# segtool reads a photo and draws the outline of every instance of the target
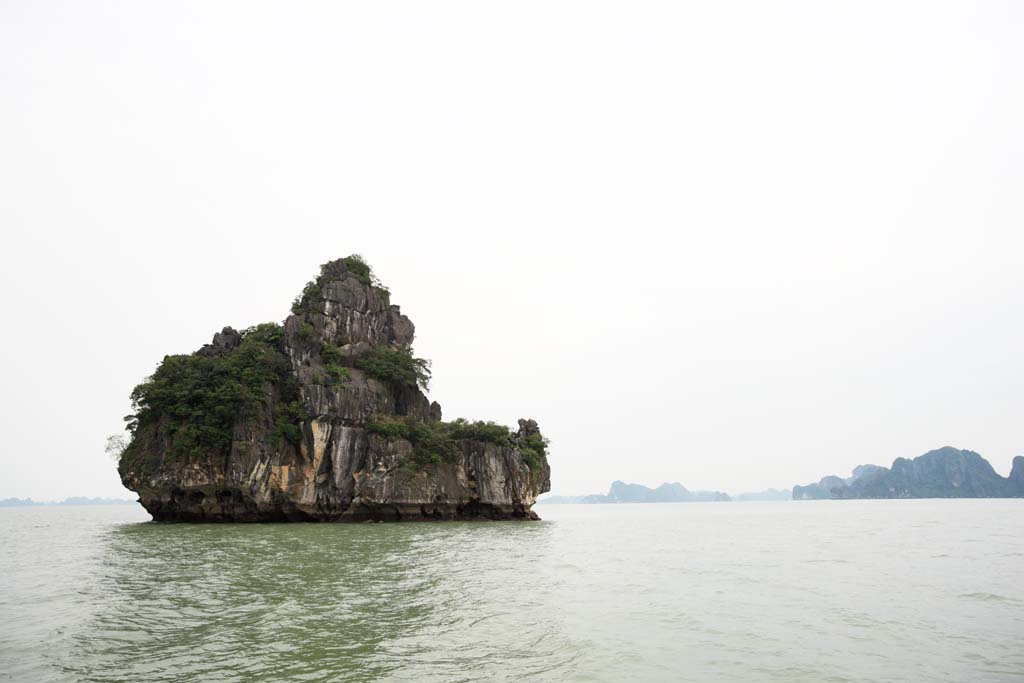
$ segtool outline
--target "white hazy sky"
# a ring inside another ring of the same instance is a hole
[[[354,252],[365,255],[418,328],[416,351],[435,362],[432,392],[446,414],[510,422],[533,416],[552,440],[553,491],[566,494],[603,491],[613,479],[738,491],[791,485],[947,445],[979,450],[1004,475],[1024,442],[1024,3],[1016,2],[327,2],[58,2],[23,0],[0,4],[0,287],[0,472],[0,497],[128,496],[102,446],[130,409],[128,394],[165,354],[193,351],[222,327],[284,319],[291,299],[324,261]]]

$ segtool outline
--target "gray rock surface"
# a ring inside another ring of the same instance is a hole
[[[215,334],[211,343],[205,345],[195,353],[198,355],[210,357],[223,355],[238,347],[241,343],[242,337],[240,333],[228,325],[220,332]]]
[[[405,439],[387,439],[367,429],[368,423],[383,416],[435,423],[441,421],[441,405],[428,399],[418,387],[384,382],[353,366],[355,361],[377,347],[410,348],[416,327],[391,301],[388,291],[350,271],[343,258],[324,265],[321,276],[283,326],[283,351],[288,361],[288,381],[295,381],[304,414],[298,444],[273,438],[274,417],[282,399],[282,386],[267,384],[261,409],[236,419],[228,452],[176,454],[171,447],[173,430],[168,418],[140,423],[119,469],[124,485],[139,494],[140,503],[159,521],[326,521],[480,519],[537,519],[531,508],[538,495],[550,489],[550,469],[545,455],[532,471],[519,449],[528,436],[539,431],[535,421],[520,420],[519,431],[502,444],[458,440],[458,452],[448,462],[414,463],[414,445]],[[229,352],[241,343],[241,334],[226,327],[196,354],[208,357]],[[324,349],[329,345],[338,349],[348,377],[337,383],[325,382]]]

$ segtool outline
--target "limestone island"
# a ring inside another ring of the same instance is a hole
[[[1015,456],[1009,477],[1005,478],[998,474],[989,462],[976,452],[945,446],[912,459],[899,457],[893,461],[891,468],[870,464],[854,467],[851,477],[845,479],[834,475],[824,477],[819,482],[793,488],[792,500],[837,499],[943,498],[1024,498],[1024,456]]]
[[[441,407],[423,394],[430,377],[429,363],[413,355],[414,327],[362,259],[355,255],[323,264],[319,277],[305,286],[284,324],[264,323],[239,332],[227,326],[194,354],[165,356],[153,375],[132,391],[134,413],[126,418],[131,437],[117,465],[122,481],[156,521],[213,522],[467,520],[538,520],[532,508],[537,496],[551,489],[546,440],[534,420],[519,419],[517,431],[492,422],[442,421]]]

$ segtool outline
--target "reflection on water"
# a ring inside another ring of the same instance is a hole
[[[139,508],[48,508],[0,511],[0,681],[176,681],[624,681],[1024,681],[1024,501],[827,501],[807,503],[557,506],[543,507],[544,523],[209,525],[153,525]]]
[[[519,590],[527,583],[529,550],[545,543],[549,535],[542,524],[344,525],[334,524],[205,526],[141,524],[118,526],[106,536],[96,588],[107,593],[98,612],[76,633],[60,668],[73,678],[100,681],[260,680],[355,681],[402,678],[402,667],[409,668],[408,680],[471,680],[475,661],[483,658],[490,666],[529,657],[539,641],[556,637],[539,621],[510,608],[523,602],[510,594],[504,610],[500,596]],[[438,653],[436,642],[458,633],[459,649]],[[489,562],[496,555],[513,556],[522,553],[518,567]]]

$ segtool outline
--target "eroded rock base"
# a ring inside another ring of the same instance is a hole
[[[512,520],[523,521],[536,521],[541,518],[532,510],[522,505],[497,505],[479,502],[422,504],[416,503],[381,503],[353,502],[343,505],[320,506],[310,509],[294,505],[285,499],[264,503],[258,502],[236,490],[219,490],[211,492],[178,489],[167,494],[141,497],[139,501],[157,522],[211,523],[299,522],[374,522]]]

